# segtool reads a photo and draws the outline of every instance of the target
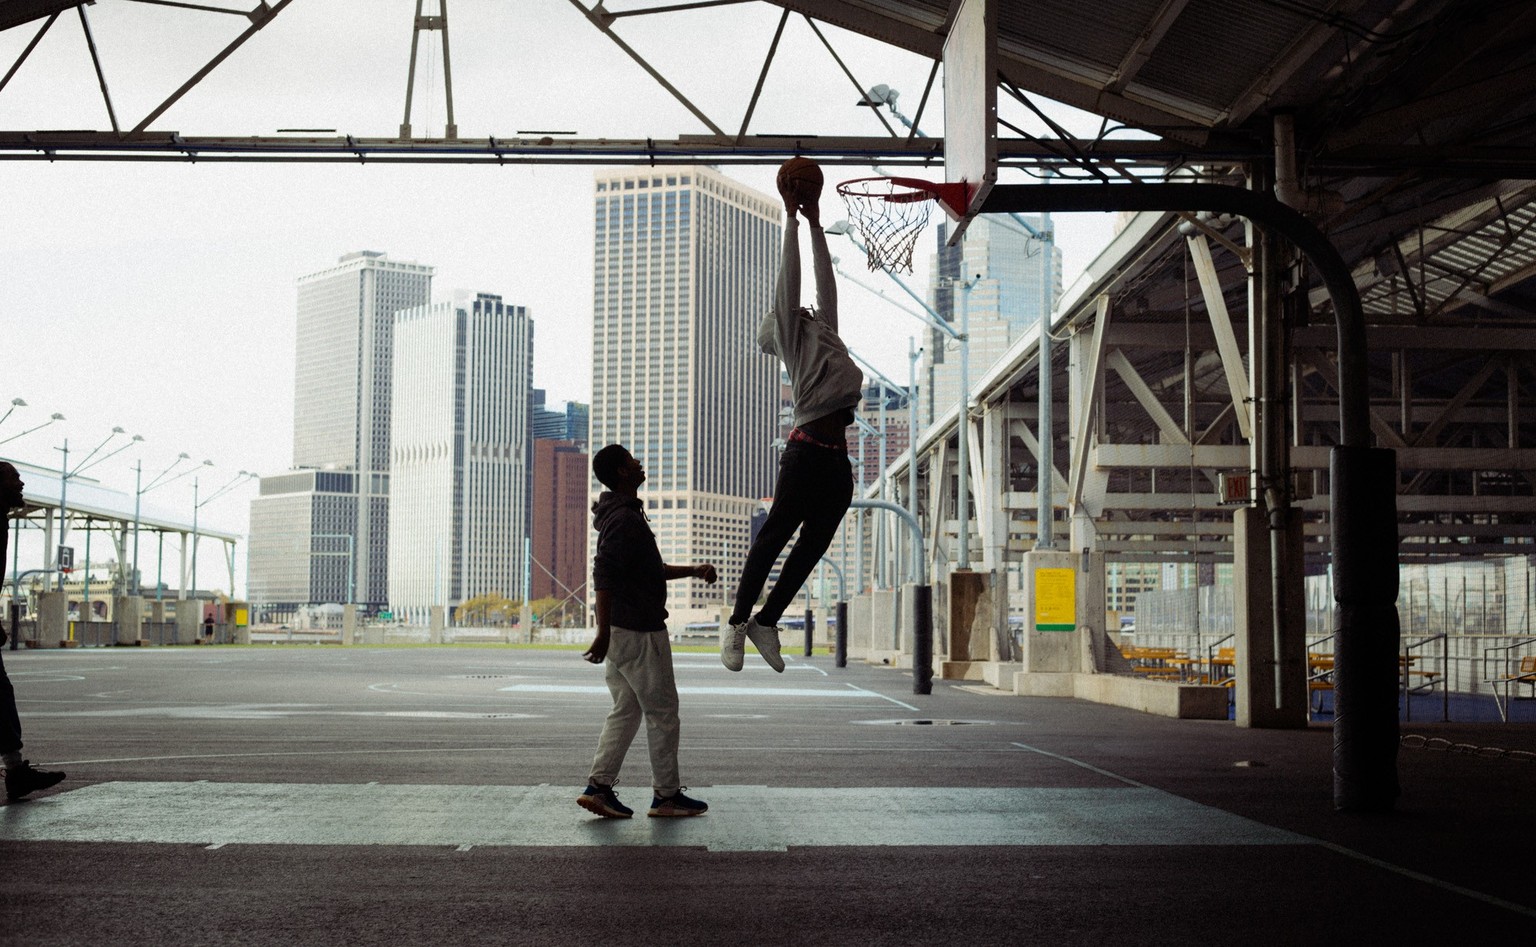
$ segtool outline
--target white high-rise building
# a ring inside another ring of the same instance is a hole
[[[354,602],[372,610],[386,602],[387,576],[391,379],[394,313],[429,302],[433,270],[431,266],[391,260],[381,252],[363,251],[344,255],[335,266],[298,279],[294,415],[294,469],[346,474],[339,477],[297,477],[281,474],[263,479],[251,513],[252,533],[248,583],[253,603],[281,611],[308,604]]]
[[[744,186],[707,167],[668,169],[631,169],[600,173],[595,181],[592,400],[590,418],[590,451],[621,442],[645,465],[649,480],[640,490],[664,560],[671,563],[716,562],[721,579],[714,588],[696,580],[668,583],[671,623],[715,619],[732,594],[749,542],[750,516],[772,489],[777,458],[772,441],[778,436],[779,364],[755,347],[756,324],[771,304],[782,240],[782,202]]]
[[[524,307],[505,304],[500,296],[483,294],[401,311],[395,320],[389,504],[389,603],[394,613],[425,625],[433,606],[444,606],[448,614],[465,602],[491,593],[515,600],[522,599],[529,514],[533,325]]]
[[[950,281],[981,275],[968,294],[969,377],[974,384],[1021,335],[1039,325],[1045,300],[1042,290],[1042,242],[1031,236],[1024,226],[1007,216],[978,216],[972,223],[959,246],[947,246],[949,223],[943,222],[938,229],[938,250],[933,258],[930,293],[936,311],[959,330],[964,290]],[[960,392],[960,343],[932,329],[920,367],[920,377],[932,396],[920,399],[920,423],[925,426],[957,404]],[[1062,265],[1060,249],[1053,244],[1049,266],[1052,306],[1061,293]],[[1024,218],[1037,231],[1043,226],[1040,218]]]

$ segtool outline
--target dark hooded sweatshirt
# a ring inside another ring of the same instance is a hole
[[[666,583],[661,555],[639,500],[604,491],[593,506],[594,526],[598,534],[593,570],[594,589],[610,592],[609,621],[612,626],[638,631],[665,631],[668,613],[665,607]]]

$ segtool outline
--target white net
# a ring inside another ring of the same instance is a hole
[[[847,208],[849,220],[860,233],[866,251],[868,269],[912,272],[912,255],[917,237],[927,225],[936,195],[917,181],[878,177],[842,182],[837,189]]]

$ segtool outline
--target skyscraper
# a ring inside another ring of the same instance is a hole
[[[432,606],[456,607],[476,597],[494,594],[511,599],[522,599],[528,530],[531,434],[529,428],[534,327],[524,307],[507,305],[500,296],[483,294],[398,312],[394,326],[393,409],[390,437],[389,559],[388,599],[393,612],[425,624]]]
[[[535,387],[532,391],[532,437],[537,438],[574,441],[584,451],[588,443],[589,405],[577,402],[567,402],[561,410],[550,409],[546,404],[546,391]]]
[[[532,538],[531,599],[572,599],[577,606],[583,605],[588,597],[585,593],[589,523],[589,456],[584,445],[572,440],[535,437],[534,442],[533,500],[530,529]]]
[[[350,600],[374,609],[386,602],[392,350],[395,312],[429,301],[433,268],[389,259],[383,252],[363,251],[343,255],[335,266],[298,278],[294,414],[294,468],[348,474],[329,478],[278,476],[264,478],[251,512],[252,536],[248,579],[252,601],[281,607]]]
[[[609,443],[623,443],[646,465],[648,481],[641,491],[664,560],[676,563],[710,561],[724,567],[717,588],[695,580],[671,583],[669,605],[675,623],[713,618],[728,598],[747,548],[749,516],[771,491],[776,457],[771,444],[777,433],[779,365],[755,347],[755,325],[770,305],[780,250],[782,202],[736,183],[711,168],[629,169],[599,174],[595,183],[593,360],[590,446],[594,451]]]
[[[963,289],[946,281],[978,275],[982,278],[969,290],[969,374],[973,383],[1026,331],[1039,324],[1043,307],[1041,249],[1044,245],[1017,222],[1007,217],[982,215],[972,222],[960,244],[948,247],[949,222],[940,222],[930,288],[936,312],[958,329]],[[930,330],[920,370],[920,385],[925,385],[932,396],[920,399],[919,424],[924,427],[957,403],[959,396],[959,343],[936,330]],[[1061,293],[1061,254],[1053,243],[1049,268],[1053,302]],[[1041,225],[1039,218],[1026,218],[1037,231]]]

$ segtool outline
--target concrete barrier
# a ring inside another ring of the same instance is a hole
[[[1186,684],[1174,681],[1160,681],[1106,674],[1016,672],[1013,677],[1013,691],[1020,696],[1072,697],[1113,706],[1119,706],[1157,715],[1183,719],[1228,719],[1228,693],[1226,688],[1215,685]]]

